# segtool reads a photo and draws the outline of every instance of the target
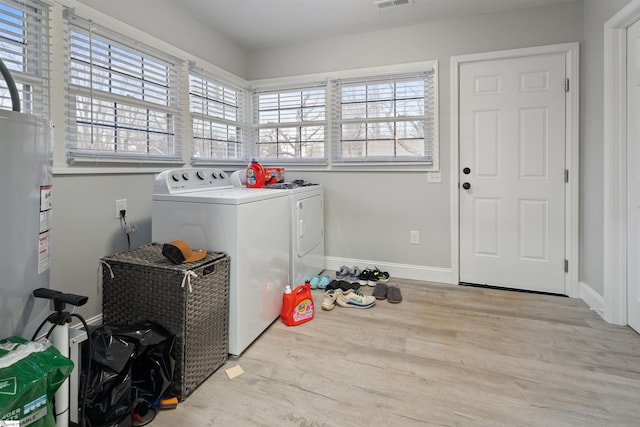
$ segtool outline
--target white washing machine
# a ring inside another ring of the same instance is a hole
[[[284,288],[289,283],[290,209],[289,193],[276,189],[234,188],[227,174],[216,168],[181,168],[162,172],[155,178],[152,211],[152,238],[154,242],[164,242],[178,239],[185,240],[193,249],[204,248],[210,251],[224,251],[230,256],[229,353],[238,356],[279,316]]]
[[[270,188],[279,188],[288,192],[290,201],[291,228],[290,239],[290,275],[292,287],[302,284],[315,275],[319,275],[325,268],[324,216],[324,205],[323,186],[319,184],[311,184],[304,182],[294,181],[266,186]]]

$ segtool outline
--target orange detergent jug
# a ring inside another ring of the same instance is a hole
[[[293,291],[287,284],[283,298],[280,316],[284,323],[290,326],[298,325],[304,323],[313,319],[314,315],[314,305],[310,288],[310,284],[307,280],[304,285],[297,286]]]
[[[247,187],[252,188],[260,188],[264,187],[265,183],[265,170],[263,166],[254,158],[248,166],[246,172],[246,177]]]

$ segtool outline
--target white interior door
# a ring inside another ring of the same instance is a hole
[[[565,56],[560,54],[535,56],[466,63],[461,66],[459,82],[460,146],[459,157],[460,205],[460,282],[565,294],[565,125]]]
[[[640,125],[638,119],[640,115],[640,20],[628,28],[627,35],[627,167],[627,302],[627,322],[631,327],[640,332],[640,196]]]

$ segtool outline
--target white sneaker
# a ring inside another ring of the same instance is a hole
[[[349,289],[349,290],[340,292],[337,294],[336,303],[342,307],[361,308],[369,308],[375,305],[376,299],[372,296],[367,296],[363,294],[358,290]]]
[[[323,310],[327,310],[328,311],[332,310],[335,306],[338,295],[342,291],[339,289],[330,289],[325,292],[321,306]]]

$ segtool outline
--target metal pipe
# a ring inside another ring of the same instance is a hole
[[[13,111],[20,112],[21,110],[20,103],[20,99],[18,90],[14,80],[9,70],[4,63],[0,57],[0,71],[3,77],[7,84],[11,97],[12,103],[12,107]]]

